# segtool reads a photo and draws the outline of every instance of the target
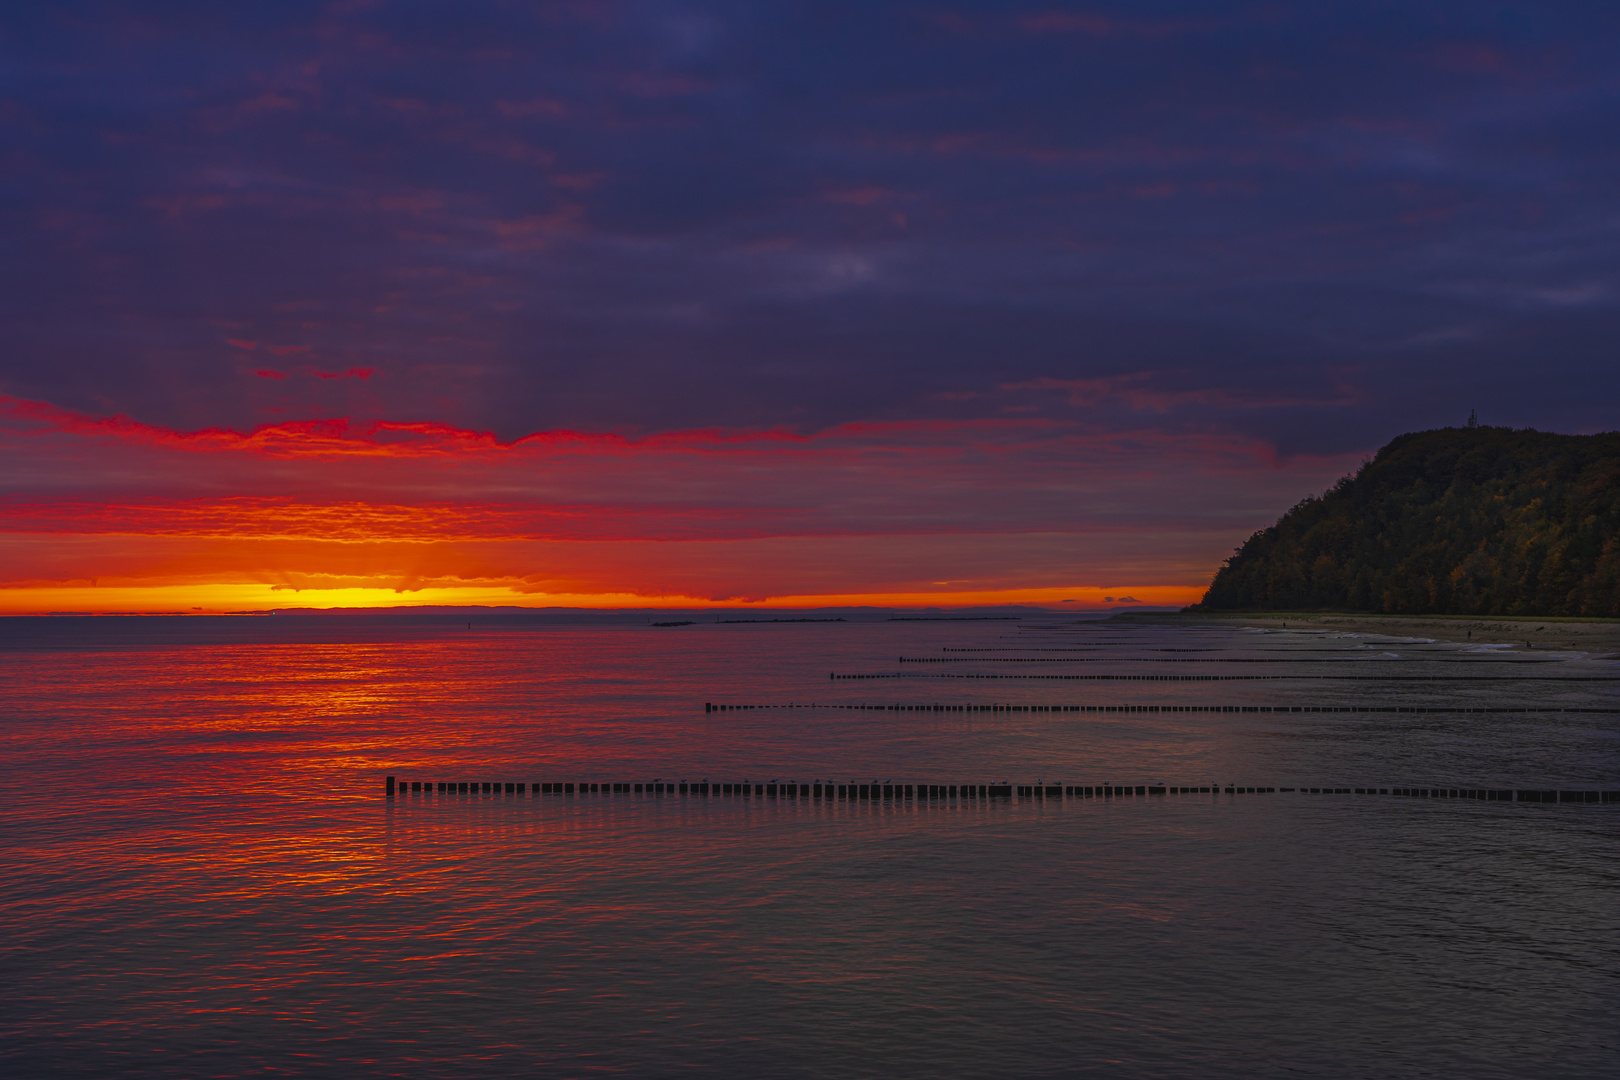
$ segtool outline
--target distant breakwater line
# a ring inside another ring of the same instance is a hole
[[[391,800],[397,796],[462,795],[562,796],[613,795],[758,798],[783,801],[911,803],[1031,800],[1115,799],[1178,795],[1315,794],[1334,795],[1365,795],[1526,803],[1620,804],[1620,791],[1405,787],[1291,787],[1206,784],[1201,786],[1127,785],[908,784],[758,783],[666,782],[568,782],[534,783],[401,780],[392,775],[385,777],[385,797]]]
[[[1183,675],[1069,674],[914,673],[910,672],[841,674],[830,671],[830,681],[887,679],[928,679],[1046,681],[1208,682],[1255,681],[1331,681],[1424,683],[1445,682],[1538,682],[1600,683],[1620,682],[1620,676],[1458,675],[1360,675],[1336,674]]]
[[[1080,664],[1084,663],[1183,664],[1332,664],[1338,663],[1373,664],[1409,663],[1412,661],[1372,655],[1317,657],[1136,657],[1111,655],[1092,657],[897,657],[900,664],[990,664]],[[1424,657],[1423,663],[1500,664],[1562,664],[1569,660],[1547,658],[1491,658],[1482,659],[1451,657]]]
[[[704,713],[783,709],[824,709],[854,711],[973,713],[998,712],[1076,713],[1353,713],[1402,714],[1620,714],[1620,707],[1521,707],[1361,705],[1347,706],[1219,705],[1178,705],[976,704],[941,704],[893,703],[888,704],[836,703],[720,704],[705,701]]]

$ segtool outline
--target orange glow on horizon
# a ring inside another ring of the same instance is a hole
[[[775,596],[762,599],[697,597],[682,595],[647,595],[625,592],[579,593],[535,593],[500,587],[430,588],[402,592],[387,588],[354,587],[295,591],[256,583],[225,584],[118,586],[67,585],[0,589],[0,615],[173,613],[212,614],[294,608],[388,608],[430,606],[621,609],[791,609],[841,607],[941,608],[1022,605],[1081,611],[1120,607],[1119,598],[1129,598],[1145,606],[1186,606],[1202,596],[1203,586],[1121,586],[1105,589],[1091,587],[855,593]]]
[[[1277,459],[1269,448],[1233,434],[1094,430],[1044,419],[857,422],[816,432],[687,430],[638,434],[549,430],[511,439],[441,423],[323,419],[187,431],[0,396],[0,448],[29,467],[27,487],[0,493],[0,613],[201,612],[420,606],[635,608],[971,607],[1022,604],[1068,610],[1193,604],[1233,545],[1306,491],[1345,471],[1336,459]]]

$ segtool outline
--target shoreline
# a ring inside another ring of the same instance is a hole
[[[1586,620],[1571,618],[1539,618],[1289,612],[1259,612],[1249,613],[1123,613],[1103,622],[1242,626],[1271,629],[1281,628],[1327,630],[1401,637],[1420,637],[1460,643],[1509,644],[1530,648],[1567,649],[1599,653],[1620,652],[1620,620]]]

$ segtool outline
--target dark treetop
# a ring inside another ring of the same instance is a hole
[[[1403,434],[1384,447],[1354,475],[1343,478],[1320,498],[1309,497],[1291,509],[1273,526],[1254,534],[1221,568],[1197,610],[1346,610],[1396,613],[1620,617],[1620,432],[1577,436],[1473,425],[1469,426]]]

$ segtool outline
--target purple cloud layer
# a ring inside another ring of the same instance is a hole
[[[15,3],[0,20],[0,124],[4,124],[0,394],[185,430],[342,416],[489,429],[506,439],[553,428],[644,433],[709,428],[816,432],[856,422],[1044,418],[1096,432],[1206,433],[1258,441],[1288,456],[1360,453],[1403,430],[1460,422],[1475,407],[1485,422],[1587,431],[1615,427],[1620,124],[1620,8],[1601,4],[813,4],[756,3],[143,4]]]

